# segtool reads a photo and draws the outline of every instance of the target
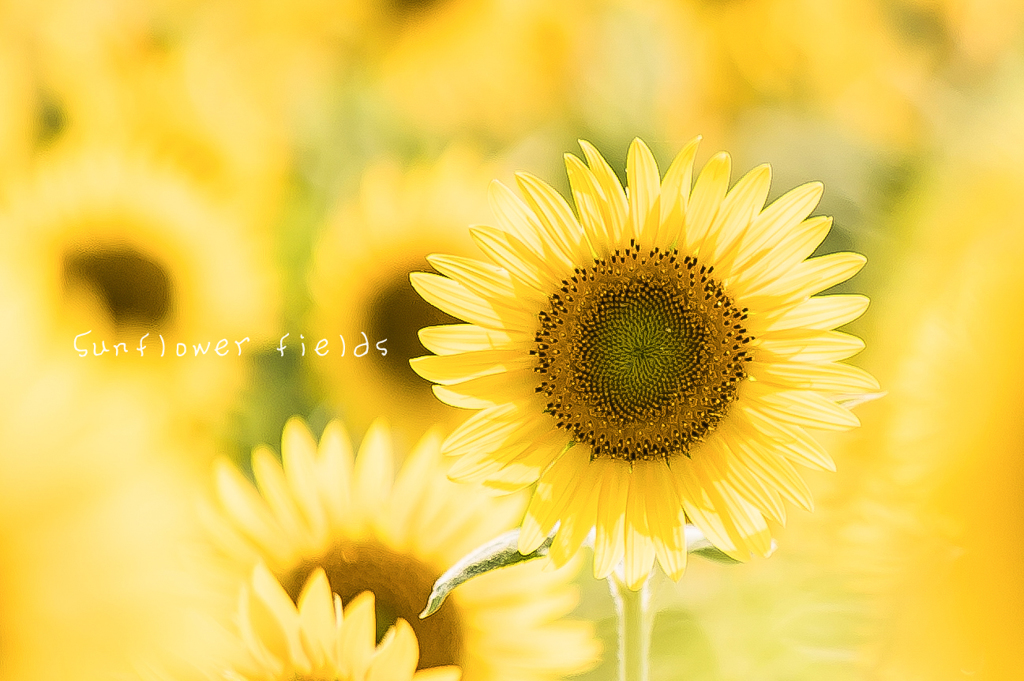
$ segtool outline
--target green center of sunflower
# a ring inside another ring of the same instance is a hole
[[[440,573],[411,556],[393,551],[377,543],[343,543],[335,546],[320,558],[300,565],[282,577],[281,582],[288,594],[296,600],[311,573],[318,567],[323,567],[332,591],[338,594],[345,605],[363,591],[371,591],[375,597],[377,643],[399,617],[410,624],[416,635],[419,648],[418,669],[449,665],[461,665],[464,658],[462,617],[456,604],[449,598],[436,613],[425,619],[417,617],[426,604],[433,585]]]
[[[646,254],[636,244],[586,268],[579,268],[549,300],[550,309],[540,314],[541,327],[536,336],[538,364],[536,370],[542,377],[537,391],[548,395],[547,409],[576,441],[590,444],[594,457],[605,456],[627,460],[663,458],[675,453],[686,455],[718,425],[735,399],[739,383],[746,378],[745,363],[751,359],[746,347],[750,340],[744,328],[745,310],[738,309],[709,269],[692,257],[654,249]]]

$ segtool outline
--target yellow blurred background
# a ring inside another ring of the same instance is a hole
[[[244,467],[257,444],[278,446],[286,419],[301,414],[316,435],[339,416],[358,439],[377,415],[388,416],[403,452],[433,423],[449,426],[461,415],[439,403],[406,362],[422,353],[415,331],[446,319],[414,294],[407,279],[432,251],[475,255],[466,227],[491,221],[485,187],[524,168],[566,189],[561,157],[589,139],[622,171],[629,140],[642,136],[664,166],[689,138],[703,134],[702,162],[718,149],[729,150],[739,171],[769,161],[775,174],[773,197],[802,182],[823,179],[827,191],[817,212],[836,217],[822,251],[857,250],[870,258],[864,273],[838,288],[870,294],[873,308],[850,328],[869,348],[852,361],[876,374],[889,395],[857,409],[863,428],[829,441],[839,473],[807,475],[819,505],[814,515],[795,511],[772,558],[733,568],[695,561],[679,584],[657,582],[653,672],[654,679],[1024,679],[1024,321],[1018,307],[1024,290],[1024,5],[1014,0],[376,0],[0,0],[0,606],[0,680],[194,678],[228,646],[222,629],[235,602],[197,511],[212,492],[211,462],[224,455]],[[594,620],[609,653],[583,680],[614,678],[613,610],[606,589],[582,571],[577,617]]]

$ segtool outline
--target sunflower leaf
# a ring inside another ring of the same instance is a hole
[[[444,573],[434,584],[425,609],[420,613],[419,618],[426,618],[438,610],[451,591],[468,580],[491,571],[535,559],[547,555],[554,537],[553,531],[538,548],[529,554],[520,553],[518,547],[520,530],[516,528],[481,546],[462,558]]]

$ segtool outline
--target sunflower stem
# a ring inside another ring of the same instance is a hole
[[[650,593],[648,576],[639,590],[633,590],[626,583],[620,567],[607,578],[618,617],[619,681],[649,681],[651,624],[649,611]]]

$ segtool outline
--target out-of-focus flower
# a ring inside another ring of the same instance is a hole
[[[714,75],[710,82],[716,87],[710,105],[725,115],[734,116],[757,106],[781,104],[835,120],[859,136],[904,148],[920,141],[922,117],[917,99],[934,60],[924,48],[899,39],[889,28],[879,4],[848,0],[820,4],[811,0],[733,0],[704,4],[700,20],[712,37],[706,41]]]
[[[51,117],[61,119],[54,143],[69,146],[92,144],[143,149],[174,165],[222,201],[233,202],[236,211],[245,211],[252,225],[268,225],[276,216],[289,162],[287,111],[289,103],[286,93],[267,89],[264,69],[254,67],[254,59],[237,40],[211,40],[199,30],[200,4],[184,2],[131,2],[110,0],[88,3],[73,0],[48,0],[21,14],[21,28],[29,37],[25,49],[32,78]]]
[[[35,129],[35,100],[24,52],[20,48],[17,33],[3,24],[4,15],[0,12],[0,99],[4,104],[0,109],[0,187],[26,168],[31,154]]]
[[[353,427],[364,428],[378,414],[402,414],[402,428],[417,435],[430,425],[449,416],[450,411],[433,400],[428,387],[409,367],[408,360],[424,352],[416,334],[421,327],[452,320],[418,297],[409,283],[409,272],[428,269],[425,256],[440,246],[459,254],[473,251],[465,226],[485,220],[489,214],[484,191],[496,169],[467,150],[451,149],[433,165],[418,165],[403,171],[396,163],[379,162],[364,174],[357,199],[339,208],[317,247],[309,284],[314,305],[311,316],[311,343],[327,338],[327,356],[311,358],[310,365],[323,377],[327,401],[339,411]],[[359,349],[364,332],[369,345]]]
[[[866,429],[858,448],[864,486],[851,502],[859,521],[851,530],[871,539],[851,559],[876,569],[875,586],[881,635],[869,651],[879,675],[885,678],[1004,679],[1017,677],[1024,662],[1020,641],[1024,638],[1024,550],[1024,512],[1020,491],[1024,485],[1024,431],[1021,427],[1023,360],[1017,349],[1024,325],[1016,310],[1024,282],[1024,232],[1019,228],[1024,199],[1020,81],[1013,81],[1008,102],[988,102],[984,114],[972,127],[958,128],[941,161],[908,198],[899,219],[915,227],[909,245],[914,257],[904,263],[889,289],[898,292],[878,314],[874,361],[891,392],[873,429]]]
[[[830,217],[808,218],[823,191],[820,182],[797,187],[766,208],[771,168],[759,165],[729,189],[731,157],[717,153],[701,172],[690,190],[696,138],[678,156],[662,180],[651,151],[638,139],[631,145],[627,162],[628,193],[593,146],[581,142],[590,167],[570,154],[565,159],[579,218],[553,188],[526,172],[516,176],[525,201],[497,181],[489,193],[501,229],[479,227],[472,234],[490,262],[434,254],[428,261],[444,275],[412,274],[415,289],[434,305],[468,323],[423,329],[420,340],[436,355],[413,359],[414,370],[435,383],[435,394],[450,405],[478,410],[445,441],[444,452],[459,457],[450,473],[454,480],[477,481],[511,492],[538,483],[523,524],[519,550],[533,552],[560,522],[550,553],[556,565],[569,559],[596,525],[594,576],[604,578],[624,559],[627,583],[638,589],[657,560],[671,577],[679,579],[686,563],[685,522],[694,522],[715,545],[738,559],[771,553],[771,534],[766,518],[785,523],[783,499],[810,509],[810,491],[792,464],[832,469],[832,458],[805,430],[844,430],[859,422],[837,399],[879,389],[870,374],[839,362],[863,348],[860,339],[832,330],[862,315],[869,301],[860,295],[811,296],[855,274],[866,260],[856,253],[836,253],[805,261],[832,227]]]
[[[732,119],[718,108],[715,62],[711,57],[714,47],[701,12],[701,3],[653,0],[639,4],[628,0],[611,0],[597,3],[561,3],[562,10],[573,15],[573,28],[569,53],[571,76],[563,86],[571,95],[573,110],[570,115],[577,137],[581,128],[599,146],[624,148],[634,136],[673,140],[688,139],[699,129],[710,137],[721,137]]]
[[[575,14],[561,5],[540,0],[525,0],[513,4],[497,1],[436,0],[432,2],[397,2],[391,3],[393,15],[378,35],[378,49],[383,48],[374,86],[402,123],[435,135],[450,136],[474,133],[502,140],[512,139],[557,119],[567,106],[573,77],[569,52]]]
[[[254,450],[253,470],[260,493],[230,465],[222,462],[216,473],[217,484],[224,515],[211,517],[222,544],[247,564],[263,559],[294,598],[313,571],[325,569],[331,589],[347,602],[365,590],[374,593],[378,637],[399,616],[411,624],[420,646],[420,668],[456,664],[467,679],[547,679],[586,670],[598,653],[588,624],[560,619],[575,606],[576,593],[569,583],[578,566],[552,571],[535,562],[491,573],[461,587],[437,613],[422,621],[418,617],[437,578],[463,555],[511,526],[523,510],[519,499],[495,500],[481,490],[448,482],[440,460],[438,433],[426,435],[412,451],[395,479],[388,429],[379,422],[370,427],[354,460],[348,438],[339,421],[329,424],[318,445],[298,418],[285,425],[282,446],[283,467],[267,447]]]
[[[169,433],[167,420],[134,390],[102,382],[75,357],[50,357],[40,337],[27,333],[33,302],[12,293],[15,271],[0,266],[0,326],[4,331],[0,370],[6,388],[0,396],[0,676],[9,681],[55,681],[72,677],[88,681],[127,677],[145,660],[194,665],[216,651],[218,641],[196,633],[207,633],[191,609],[206,608],[222,577],[201,534],[193,494],[197,471],[190,471],[183,442]]]
[[[378,644],[373,593],[360,593],[342,609],[342,600],[332,593],[326,574],[321,567],[313,571],[300,592],[296,606],[278,581],[263,564],[258,564],[240,598],[239,620],[249,659],[239,668],[225,675],[236,681],[283,681],[300,678],[339,681],[458,681],[461,673],[457,667],[449,666],[417,671],[418,647],[415,632],[405,620],[397,619]]]
[[[1019,50],[1024,24],[1024,6],[1013,0],[888,0],[881,4],[892,21],[910,37],[931,40],[933,49],[952,52],[944,56],[966,61],[968,66],[987,68],[995,66],[1009,54]],[[955,64],[959,69],[965,64]]]
[[[115,380],[124,385],[140,383],[160,392],[155,404],[170,404],[196,416],[231,399],[243,378],[245,352],[271,336],[278,306],[275,270],[270,266],[268,248],[231,212],[211,201],[186,177],[151,161],[111,152],[98,151],[50,161],[13,193],[0,215],[6,246],[1,257],[13,280],[9,293],[28,307],[20,332],[59,356],[74,357],[77,362],[102,364],[104,380]]]

